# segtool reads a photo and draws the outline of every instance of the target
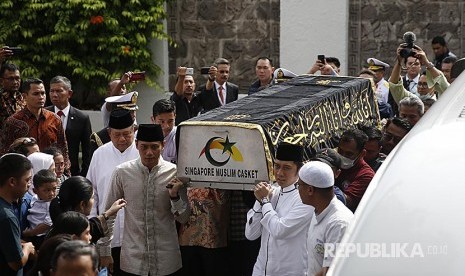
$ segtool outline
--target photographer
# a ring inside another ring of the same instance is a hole
[[[415,45],[410,49],[407,49],[406,44],[401,44],[397,49],[396,53],[397,55],[397,62],[394,64],[391,75],[389,79],[389,83],[390,91],[397,105],[404,97],[414,96],[414,94],[404,88],[400,74],[404,58],[401,53],[410,50],[409,56],[416,58],[420,62],[421,66],[425,66],[426,70],[426,74],[421,75],[418,82],[418,92],[421,98],[435,98],[435,92],[439,96],[446,90],[449,85],[443,73],[434,67],[434,64],[429,61],[424,51],[419,47]]]
[[[226,59],[222,58],[218,58],[210,68],[208,75],[208,79],[205,85],[200,86],[199,90],[200,92],[199,97],[201,106],[204,112],[220,107],[229,103],[238,100],[239,88],[236,84],[229,82],[230,71],[231,67],[230,62]]]
[[[177,80],[175,88],[175,92],[171,95],[170,99],[175,102],[176,106],[176,120],[175,124],[177,125],[184,121],[194,117],[198,115],[201,110],[201,107],[196,88],[195,80],[191,74],[187,74],[187,67],[178,67],[177,72]]]
[[[10,50],[8,46],[2,46],[4,47],[0,48],[0,65],[4,63],[5,62],[7,58],[11,57],[13,55],[13,51]]]
[[[338,76],[339,76],[340,70],[340,62],[338,58],[332,57],[326,57],[325,59],[324,57],[324,62],[321,60],[317,59],[316,61],[310,69],[308,73],[309,74],[314,74],[318,71],[320,71],[321,75]]]

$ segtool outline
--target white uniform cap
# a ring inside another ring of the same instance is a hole
[[[388,68],[390,67],[389,64],[386,63],[375,58],[369,58],[368,57],[367,62],[369,66],[368,69],[376,71],[376,70]]]
[[[117,107],[118,107],[129,110],[136,110],[138,109],[137,104],[138,91],[134,91],[123,95],[107,97],[104,101],[111,104],[113,104]]]
[[[279,68],[274,71],[273,76],[274,80],[278,83],[284,82],[297,76],[296,74],[284,68]]]
[[[302,167],[299,171],[299,179],[308,185],[313,186],[319,188],[328,188],[334,185],[334,175],[333,171],[329,165],[320,161],[310,161],[302,166]]]

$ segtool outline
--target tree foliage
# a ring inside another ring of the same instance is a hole
[[[160,72],[160,68],[153,62],[152,54],[148,47],[150,41],[154,39],[167,39],[171,42],[169,36],[164,32],[163,21],[166,17],[164,6],[164,0],[114,0],[110,1],[98,0],[1,0],[0,5],[0,45],[17,46],[23,47],[24,53],[13,61],[21,67],[23,77],[39,77],[46,81],[56,75],[63,75],[69,77],[74,83],[78,83],[83,93],[83,100],[96,93],[104,94],[108,81],[113,78],[119,78],[125,71],[146,71],[148,76],[147,83],[155,86],[153,79]]]

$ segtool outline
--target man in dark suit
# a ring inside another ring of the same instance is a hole
[[[210,67],[209,76],[207,83],[199,88],[200,94],[199,93],[200,103],[202,108],[202,112],[206,112],[213,109],[234,101],[238,99],[239,90],[238,86],[232,83],[227,82],[229,78],[230,69],[230,65],[229,61],[223,58],[219,58],[215,60],[214,65]]]
[[[68,103],[73,93],[70,80],[68,78],[61,76],[56,76],[50,80],[50,98],[53,105],[46,108],[49,110],[57,114],[57,116],[61,118],[65,132],[66,137],[68,144],[69,157],[71,165],[70,170],[72,176],[79,175],[86,176],[90,161],[90,136],[92,132],[89,116],[78,109],[73,107]],[[79,154],[80,146],[82,151],[82,165],[79,164]]]

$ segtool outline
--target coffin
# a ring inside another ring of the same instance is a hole
[[[304,145],[306,149],[304,155],[307,161],[317,149],[328,147],[333,148],[337,146],[338,139],[345,130],[355,128],[359,125],[379,125],[379,114],[375,96],[370,81],[366,79],[350,77],[311,76],[303,75],[281,84],[275,85],[256,93],[181,123],[177,129],[178,177],[189,179],[192,186],[239,190],[250,190],[258,181],[273,181],[272,162],[276,146],[281,142],[285,142]]]

